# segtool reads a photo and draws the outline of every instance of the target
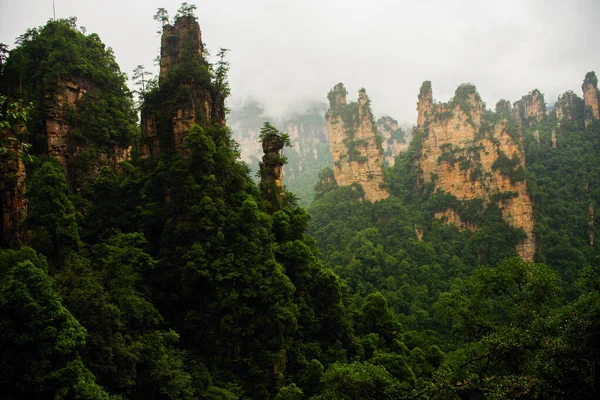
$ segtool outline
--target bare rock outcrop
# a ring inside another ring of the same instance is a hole
[[[600,104],[598,89],[598,80],[594,71],[587,73],[582,85],[584,104],[584,113],[585,125],[586,129],[593,121],[600,119],[600,109],[599,102]]]
[[[77,110],[89,91],[95,90],[94,85],[84,78],[71,77],[59,81],[55,91],[46,95],[47,110],[43,119],[47,153],[56,159],[65,171],[69,185],[73,190],[78,190],[92,179],[102,166],[108,165],[114,168],[121,162],[130,159],[131,147],[112,146],[101,148],[81,138],[76,134],[68,116],[70,110]],[[76,167],[78,157],[84,156],[90,152],[95,154],[93,162],[86,162],[84,166]]]
[[[556,118],[559,124],[564,121],[572,121],[576,120],[578,115],[583,111],[583,100],[576,95],[573,91],[568,91],[559,96],[555,104],[555,108]]]
[[[0,130],[0,141],[6,145],[5,150],[0,156],[0,214],[3,218],[0,222],[0,246],[6,246],[14,248],[18,248],[23,244],[19,225],[23,221],[27,214],[26,181],[26,172],[22,157],[24,148],[23,143],[24,126],[13,129],[4,129]]]
[[[226,118],[225,114],[224,97],[220,91],[216,89],[207,72],[203,74],[202,70],[208,71],[208,64],[204,57],[204,51],[200,26],[194,16],[183,16],[176,19],[174,25],[164,25],[161,40],[159,89],[156,96],[147,99],[141,114],[142,142],[141,156],[157,155],[170,148],[178,151],[186,135],[194,124],[204,125],[213,123],[225,125]]]
[[[365,199],[372,202],[388,198],[390,193],[383,186],[383,170],[384,160],[381,139],[378,135],[366,91],[362,88],[359,92],[358,102],[346,103],[347,92],[342,83],[338,83],[328,95],[330,106],[326,114],[331,151],[334,164],[334,174],[337,184],[341,186],[348,186],[356,183],[361,185],[364,191]]]
[[[535,89],[528,94],[524,96],[519,100],[514,103],[512,112],[514,117],[522,126],[527,127],[533,123],[542,121],[546,113],[546,106],[543,94],[537,89]]]
[[[384,161],[387,166],[394,166],[396,156],[407,150],[409,144],[404,131],[399,125],[397,121],[391,117],[387,116],[377,119],[377,129],[382,138],[382,145],[384,156]]]
[[[453,99],[447,103],[433,103],[430,82],[425,82],[421,90],[417,111],[419,116],[417,128],[421,131],[422,150],[419,165],[423,184],[433,184],[436,190],[452,195],[461,202],[480,199],[486,203],[495,202],[502,211],[504,220],[512,227],[523,229],[527,236],[516,248],[523,259],[532,260],[535,252],[533,210],[523,173],[525,162],[521,132],[514,124],[510,124],[510,103],[505,101],[498,104],[497,113],[501,116],[496,123],[486,116],[485,106],[474,86],[469,84],[459,86]],[[477,230],[476,225],[460,218],[458,211],[450,208],[439,212],[434,216],[448,223],[453,223],[461,229]],[[523,109],[528,118],[542,118],[543,101],[535,94],[516,109]]]

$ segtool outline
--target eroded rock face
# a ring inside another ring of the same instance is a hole
[[[262,141],[262,147],[264,154],[260,165],[261,179],[261,185],[262,197],[265,199],[271,199],[274,193],[276,197],[283,198],[284,196],[283,181],[283,169],[282,152],[284,145],[284,141],[277,138],[268,138]]]
[[[189,57],[192,59],[202,59],[204,50],[203,47],[201,31],[198,23],[195,17],[191,16],[186,16],[178,18],[174,25],[164,25],[161,39],[160,66],[160,81],[163,82],[175,67],[179,66],[185,62],[185,57]]]
[[[151,105],[146,104],[141,113],[142,142],[141,151],[141,156],[157,155],[165,151],[165,147],[178,151],[186,135],[194,124],[204,125],[213,123],[225,125],[226,121],[224,99],[223,95],[216,91],[212,84],[207,82],[198,82],[195,78],[195,74],[190,71],[201,66],[208,66],[204,56],[204,52],[200,27],[195,17],[191,16],[179,17],[174,24],[164,26],[161,41],[161,50],[159,83],[160,99]],[[179,80],[174,83],[173,79]]]
[[[87,80],[83,78],[69,78],[58,82],[56,93],[48,94],[46,101],[49,106],[44,117],[47,152],[54,157],[65,170],[68,182],[72,189],[77,190],[93,179],[102,166],[116,167],[119,163],[130,159],[131,146],[126,148],[117,146],[107,149],[102,149],[76,137],[66,115],[69,109],[76,109],[89,91],[94,90],[94,86]],[[92,163],[86,163],[85,168],[75,166],[77,158],[92,151],[96,154]]]
[[[397,121],[387,115],[377,120],[377,130],[382,138],[382,145],[385,165],[390,166],[394,166],[396,157],[407,149],[409,144],[404,131],[399,125]]]
[[[600,107],[599,105],[600,101],[597,87],[598,81],[595,72],[587,72],[582,86],[584,103],[584,108],[585,128],[594,121],[600,119]]]
[[[378,137],[368,98],[364,89],[360,90],[358,102],[346,103],[347,91],[340,82],[328,95],[330,106],[326,115],[331,151],[334,164],[334,174],[337,184],[341,186],[348,186],[356,183],[361,185],[364,191],[365,199],[372,202],[388,198],[390,193],[383,186],[383,152],[380,138]]]
[[[485,203],[494,202],[498,204],[505,220],[510,226],[523,229],[528,237],[518,245],[517,251],[525,260],[532,260],[535,252],[534,226],[532,205],[522,173],[525,164],[522,139],[518,129],[510,129],[506,116],[494,124],[484,116],[484,104],[473,85],[461,85],[457,90],[453,101],[433,104],[431,93],[431,84],[426,81],[419,97],[418,110],[419,117],[418,126],[422,133],[422,147],[420,161],[421,177],[424,184],[434,184],[435,189],[452,195],[462,202],[481,198]],[[435,216],[448,223],[454,223],[461,229],[477,230],[476,226],[460,219],[456,210],[446,209]],[[533,101],[528,107],[537,104],[534,108],[541,111],[539,103]],[[528,116],[538,118],[538,114],[530,112]],[[509,104],[499,104],[508,109]]]
[[[515,102],[513,108],[513,115],[517,121],[526,127],[535,122],[541,122],[546,113],[546,106],[543,94],[537,89],[535,89],[527,95],[523,96],[522,99]]]
[[[583,109],[583,100],[577,96],[574,92],[568,91],[563,94],[558,96],[555,106],[556,117],[559,124],[564,121],[570,120],[568,121],[576,120],[578,115]]]
[[[22,160],[23,150],[23,137],[24,126],[19,129],[14,130],[10,129],[1,129],[0,134],[2,137],[2,142],[6,144],[6,153],[0,156],[0,214],[2,217],[0,228],[0,245],[15,248],[21,247],[23,243],[19,226],[26,216],[27,212],[27,199],[25,195],[26,189],[26,172],[24,164]]]

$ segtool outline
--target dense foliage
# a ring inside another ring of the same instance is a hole
[[[600,359],[600,264],[597,251],[593,210],[599,205],[600,121],[583,128],[583,113],[558,125],[553,114],[524,126],[526,166],[515,179],[527,179],[534,204],[538,250],[535,264],[514,256],[523,232],[509,227],[497,206],[479,201],[463,202],[418,182],[417,162],[423,133],[416,130],[409,148],[385,174],[391,197],[373,204],[364,200],[362,186],[337,187],[331,168],[322,171],[310,213],[296,206],[290,194],[275,199],[253,182],[228,128],[217,120],[198,118],[177,147],[172,144],[173,114],[189,100],[189,92],[199,84],[211,99],[223,99],[229,94],[223,57],[216,68],[195,53],[182,67],[154,82],[142,96],[143,106],[156,117],[161,152],[144,158],[135,157],[113,169],[92,156],[82,161],[91,172],[85,191],[74,191],[64,167],[46,152],[43,125],[46,94],[54,94],[62,78],[73,77],[93,83],[78,109],[69,114],[76,138],[93,149],[133,143],[135,136],[130,94],[111,54],[96,36],[75,31],[72,21],[51,21],[44,27],[27,32],[4,64],[0,129],[28,122],[28,139],[37,144],[28,157],[27,182],[28,215],[19,226],[28,245],[18,249],[0,248],[0,390],[5,398],[108,399],[364,399],[595,398],[599,377],[595,367]],[[444,225],[432,216],[452,204],[465,220],[480,227],[474,232]],[[262,130],[262,141],[274,141],[278,152],[290,139],[268,122]],[[508,158],[499,160],[496,170],[513,173],[516,160]],[[195,6],[184,3],[175,18],[193,18]],[[456,102],[473,93],[470,84],[457,91]],[[170,20],[162,8],[155,17],[166,28]],[[30,111],[23,102],[36,102]],[[551,145],[554,131],[559,146]]]

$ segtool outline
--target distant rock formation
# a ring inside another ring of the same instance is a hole
[[[224,97],[213,85],[208,74],[208,65],[205,59],[200,27],[194,16],[184,16],[177,19],[174,24],[164,26],[161,41],[160,73],[158,95],[147,100],[141,113],[142,145],[141,156],[157,155],[169,148],[178,150],[189,130],[195,124],[225,124],[225,114]],[[203,65],[207,69],[202,73]]]
[[[330,106],[326,115],[332,156],[334,163],[334,174],[337,184],[341,186],[348,186],[356,183],[361,185],[364,191],[365,199],[372,202],[388,198],[390,193],[383,186],[383,168],[384,160],[381,139],[377,134],[376,127],[370,107],[370,103],[365,90],[360,89],[358,102],[346,103],[347,92],[342,83],[338,83],[328,95]]]
[[[498,103],[497,112],[501,117],[497,122],[491,121],[485,114],[484,104],[473,85],[463,83],[456,91],[454,98],[449,103],[434,103],[430,81],[425,81],[419,95],[417,128],[421,133],[422,150],[419,164],[422,184],[433,184],[435,189],[452,195],[462,202],[477,199],[497,203],[502,212],[504,219],[510,226],[523,229],[527,237],[518,245],[517,250],[523,259],[532,260],[535,252],[533,210],[523,173],[525,163],[522,139],[519,129],[510,123],[510,103],[505,101]],[[541,95],[537,90],[519,101],[513,109],[519,111],[526,121],[543,117],[545,109]],[[458,211],[450,208],[439,212],[434,216],[448,223],[453,223],[461,229],[477,230],[476,226],[460,218]]]
[[[556,118],[559,125],[564,121],[571,121],[576,120],[578,115],[580,115],[584,108],[584,104],[583,100],[579,97],[572,91],[568,91],[563,94],[558,96],[558,98],[555,104],[555,108]]]
[[[600,119],[600,108],[599,103],[600,103],[598,91],[598,80],[594,71],[587,73],[582,85],[584,104],[584,119],[586,128],[594,121]]]
[[[540,122],[546,114],[546,106],[543,94],[537,89],[535,89],[528,94],[524,96],[513,104],[513,115],[517,122],[519,122],[522,126],[526,127],[535,122]]]
[[[19,224],[25,219],[27,212],[27,199],[25,195],[26,189],[26,172],[24,164],[22,160],[23,150],[23,139],[24,126],[16,129],[2,129],[0,132],[1,138],[0,142],[6,143],[5,151],[0,157],[0,214],[3,218],[0,222],[0,246],[7,246],[13,248],[18,248],[23,244]]]
[[[397,121],[391,117],[387,116],[378,118],[377,123],[377,130],[383,140],[382,145],[384,156],[384,161],[386,166],[394,166],[396,156],[403,152],[407,149],[409,144],[404,131],[399,125]]]

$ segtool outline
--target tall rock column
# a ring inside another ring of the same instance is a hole
[[[358,102],[346,102],[347,92],[343,84],[339,82],[328,95],[330,106],[326,114],[330,144],[334,166],[334,174],[337,184],[341,186],[348,186],[354,184],[360,184],[364,191],[365,199],[372,202],[388,198],[390,193],[383,186],[383,153],[381,139],[378,135],[370,106],[370,102],[364,89],[359,90]]]
[[[584,102],[584,107],[585,127],[587,128],[590,123],[595,120],[600,120],[600,115],[599,96],[597,87],[598,81],[595,72],[587,72],[582,86]]]
[[[142,145],[142,156],[157,155],[169,148],[178,151],[193,124],[204,125],[214,123],[224,125],[226,120],[223,94],[216,88],[209,73],[209,64],[205,59],[200,26],[194,16],[183,16],[176,19],[173,25],[164,25],[161,40],[159,87],[158,90],[148,95],[141,113]]]

